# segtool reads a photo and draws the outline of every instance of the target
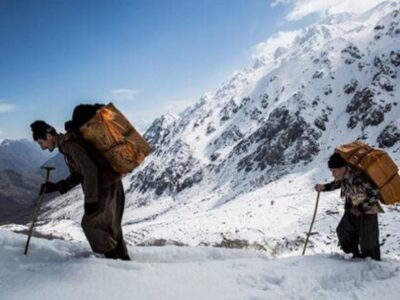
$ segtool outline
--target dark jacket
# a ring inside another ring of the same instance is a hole
[[[349,172],[346,178],[345,178],[340,181],[333,181],[329,183],[324,185],[324,191],[330,191],[335,190],[341,188],[341,197],[345,199],[345,209],[348,210],[354,208],[358,209],[361,213],[374,214],[378,213],[383,211],[379,203],[381,196],[379,189],[375,185],[367,176],[362,173],[350,168]]]
[[[107,161],[87,142],[81,138],[78,134],[72,132],[64,135],[60,133],[58,141],[59,150],[64,156],[71,173],[69,177],[57,183],[60,193],[64,193],[81,183],[83,191],[86,205],[95,204],[96,210],[89,213],[85,213],[82,219],[82,228],[93,251],[100,253],[108,253],[111,251],[118,251],[119,257],[126,257],[128,253],[123,237],[121,225],[124,208],[125,196],[120,174],[113,171]]]
[[[82,188],[85,196],[85,203],[94,203],[98,201],[99,195],[99,190],[104,189],[115,183],[121,179],[121,175],[113,170],[107,161],[103,158],[99,152],[95,149],[86,141],[81,138],[75,133],[71,132],[64,135],[60,133],[58,142],[59,150],[64,156],[67,165],[70,171],[70,176],[65,179],[58,182],[57,185],[61,194],[65,193],[78,184],[82,184]]]

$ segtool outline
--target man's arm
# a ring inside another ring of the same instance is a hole
[[[324,191],[331,191],[341,188],[341,181],[333,181],[329,183],[323,185],[324,189]]]
[[[66,178],[55,183],[60,193],[63,194],[67,192],[74,187],[81,183],[81,178],[80,174],[79,174],[74,171],[72,171],[70,175]]]
[[[92,204],[97,203],[98,199],[98,168],[94,161],[90,156],[86,149],[77,143],[73,142],[65,143],[64,150],[65,154],[71,159],[76,170],[81,176],[82,182],[82,187],[85,197],[85,204]]]

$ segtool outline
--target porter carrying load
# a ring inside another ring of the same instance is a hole
[[[86,114],[88,111],[88,105],[79,105],[74,110],[72,121],[83,138],[91,143],[107,160],[115,171],[123,174],[128,173],[135,169],[145,158],[149,154],[151,150],[149,145],[118,109],[111,103],[107,105],[93,105],[94,110],[92,114]]]
[[[343,145],[335,149],[335,152],[339,154],[347,163],[351,167],[362,172],[372,180],[379,190],[384,204],[392,204],[400,202],[400,177],[398,173],[398,167],[396,164],[386,152],[380,149],[375,149],[360,141],[355,141],[351,143]]]

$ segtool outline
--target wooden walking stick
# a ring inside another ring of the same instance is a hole
[[[46,185],[43,190],[44,191],[40,191],[37,203],[32,217],[32,221],[31,225],[29,229],[28,237],[25,248],[24,254],[27,255],[29,244],[33,232],[33,228],[38,216],[40,209],[41,202],[46,192]],[[46,178],[45,182],[46,184],[49,180],[50,176],[50,172],[56,168],[53,167],[43,167],[41,168],[46,170]]]
[[[304,247],[302,254],[303,256],[305,253],[306,249],[309,239],[309,238],[311,234],[312,228],[315,220],[318,207],[319,200],[320,196],[320,192],[318,192],[313,216],[309,231],[307,235]]]

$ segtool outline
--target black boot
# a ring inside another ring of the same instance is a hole
[[[117,259],[118,257],[118,252],[117,250],[119,249],[115,248],[114,249],[108,252],[104,253],[105,258],[112,259]]]
[[[118,257],[120,259],[126,261],[131,261],[131,260],[130,256],[126,254],[127,255],[122,255]]]

